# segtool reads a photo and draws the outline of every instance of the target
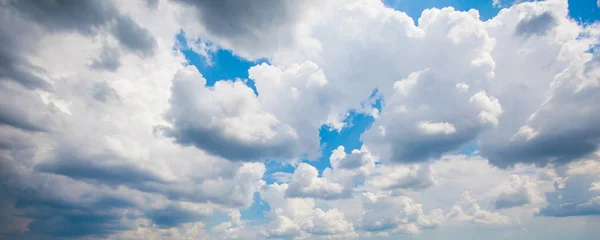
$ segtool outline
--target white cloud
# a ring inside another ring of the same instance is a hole
[[[340,184],[330,181],[326,178],[320,177],[318,175],[318,170],[314,167],[305,163],[300,163],[295,170],[290,184],[286,191],[286,196],[289,197],[328,198],[336,198],[343,197],[348,191]]]
[[[365,184],[367,187],[371,187],[375,189],[384,190],[409,189],[418,190],[428,188],[435,184],[435,175],[428,165],[417,165],[405,166],[391,166],[389,167],[379,166],[375,174],[369,178]]]
[[[356,235],[352,224],[347,221],[343,213],[336,209],[324,210],[315,206],[315,200],[311,198],[290,198],[286,197],[289,186],[286,184],[280,184],[275,183],[264,187],[261,193],[261,198],[268,202],[271,209],[267,216],[271,221],[264,231],[262,231],[262,236],[277,238],[291,238],[297,236],[310,236],[311,234],[320,235],[336,235],[350,237]]]
[[[358,225],[362,230],[370,232],[389,231],[396,231],[408,233],[419,233],[421,228],[434,228],[439,226],[445,221],[442,209],[435,209],[427,214],[423,211],[423,206],[410,198],[404,196],[396,197],[383,194],[377,194],[368,192],[362,194],[363,211],[361,216],[358,220]]]
[[[589,191],[600,191],[600,182],[594,182],[589,189]]]
[[[186,145],[192,145],[220,156],[234,160],[256,160],[271,157],[293,158],[298,152],[295,148],[297,137],[296,131],[288,125],[280,122],[277,117],[263,110],[252,90],[240,81],[219,81],[210,89],[204,86],[206,81],[194,66],[188,66],[177,74],[173,81],[171,107],[167,113],[167,118],[172,121],[173,127],[165,129],[166,134],[175,138],[177,142]]]
[[[527,176],[511,175],[509,180],[496,188],[497,189],[492,190],[494,197],[493,201],[496,209],[508,208],[520,206],[534,202],[540,202],[542,198],[539,194],[537,190],[537,185],[535,182],[531,182]]]
[[[484,123],[490,123],[496,126],[499,122],[498,118],[502,113],[502,108],[498,100],[498,99],[491,97],[491,98],[487,95],[485,91],[481,91],[472,96],[469,101],[480,109],[481,111],[478,116],[480,120]]]
[[[482,209],[475,199],[471,195],[469,192],[465,192],[461,201],[453,206],[452,210],[446,215],[449,220],[462,221],[469,222],[477,224],[492,225],[500,225],[509,224],[510,222],[508,217],[504,216],[497,212],[492,212]]]
[[[451,134],[456,132],[456,129],[453,124],[444,122],[430,122],[424,121],[426,122],[419,122],[418,126],[424,133],[429,134]]]

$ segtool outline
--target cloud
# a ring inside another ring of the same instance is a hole
[[[363,213],[358,222],[360,228],[369,232],[375,232],[393,230],[410,233],[419,233],[421,228],[435,228],[441,225],[445,221],[442,209],[433,209],[428,215],[422,210],[422,205],[415,202],[411,199],[405,196],[395,197],[367,192],[362,195],[363,209]]]
[[[429,166],[425,165],[412,165],[410,166],[394,166],[388,167],[380,166],[372,177],[365,183],[367,187],[372,187],[376,189],[385,190],[408,189],[416,190],[428,188],[435,184],[435,176]]]
[[[263,110],[252,90],[240,81],[229,82],[225,81],[218,82],[210,89],[204,86],[205,80],[195,67],[188,66],[176,75],[173,83],[172,92],[171,107],[167,113],[167,117],[173,124],[173,128],[167,128],[163,130],[169,136],[173,137],[179,144],[192,145],[228,159],[245,161],[258,160],[265,158],[288,159],[294,158],[298,151],[295,142],[298,137],[296,131],[288,125],[282,123],[273,115]]]
[[[492,212],[482,209],[475,199],[471,196],[470,192],[465,192],[461,201],[454,205],[451,211],[447,214],[447,218],[451,220],[461,221],[468,222],[476,224],[493,225],[503,225],[511,223],[508,217],[504,216],[497,212]]]
[[[334,208],[326,211],[316,207],[314,199],[310,198],[286,198],[288,188],[290,187],[286,184],[280,184],[275,183],[264,187],[261,193],[261,198],[268,202],[271,210],[268,212],[267,217],[272,220],[266,230],[261,231],[261,236],[272,238],[289,238],[299,236],[321,235],[355,237],[356,235],[352,224],[346,220],[344,213]]]
[[[119,67],[120,66],[119,57],[120,55],[117,49],[115,49],[108,47],[104,47],[101,54],[98,59],[94,59],[90,67],[94,69],[98,69],[103,70],[103,69],[115,72]]]
[[[557,21],[555,17],[549,12],[545,12],[539,15],[526,18],[520,21],[517,25],[514,33],[518,36],[522,36],[541,35],[545,34],[555,26]]]
[[[493,202],[496,209],[500,209],[521,206],[531,203],[534,201],[539,201],[540,197],[539,197],[536,189],[537,185],[536,183],[530,181],[527,176],[521,177],[517,175],[511,175],[509,180],[502,185],[497,188]]]
[[[560,176],[554,180],[553,191],[546,192],[546,197],[547,205],[537,210],[536,215],[543,216],[564,217],[575,216],[600,215],[600,193],[595,190],[596,183],[599,179],[597,165],[599,165],[597,159],[583,162],[572,163],[566,166],[557,169],[559,172]],[[581,166],[586,166],[588,171],[581,171]]]
[[[322,198],[329,199],[342,197],[348,194],[347,190],[341,185],[337,183],[331,182],[326,178],[319,178],[317,169],[305,163],[300,163],[296,168],[292,177],[292,179],[286,191],[286,197],[299,197]]]
[[[138,25],[133,20],[130,16],[120,16],[115,27],[113,28],[112,32],[116,38],[120,41],[123,46],[136,53],[145,56],[152,55],[156,46],[156,41],[148,30],[143,28]]]
[[[592,48],[598,44],[598,24],[581,25],[569,18],[567,0],[518,3],[483,23],[475,9],[463,12],[450,8],[424,10],[418,22],[378,1],[272,2],[144,1],[83,2],[75,1],[24,1],[4,1],[0,9],[0,144],[1,236],[10,239],[104,238],[115,239],[307,238],[395,237],[399,233],[417,234],[447,224],[458,231],[475,228],[474,234],[487,233],[488,226],[505,225],[508,235],[513,227],[533,229],[541,223],[551,231],[565,224],[587,232],[576,218],[537,218],[533,216],[561,217],[598,215],[598,148],[600,141],[598,98],[598,59]],[[183,29],[190,41],[217,49],[226,49],[249,60],[268,59],[268,63],[257,64],[248,70],[248,79],[225,79],[211,87],[180,51],[172,49],[175,37]],[[362,146],[352,149],[337,147],[330,156],[324,156],[319,130],[353,131],[348,112],[373,116],[373,127],[359,134]],[[265,219],[245,220],[255,204],[265,204]],[[295,166],[293,174],[264,164],[267,159]],[[473,145],[480,147],[469,156],[456,154]],[[529,238],[541,238],[538,231],[520,233]],[[266,184],[265,172],[277,179],[277,183]],[[246,80],[254,81],[258,94],[246,85]],[[212,222],[226,213],[230,218],[220,223]],[[536,191],[545,192],[545,202],[536,197]],[[372,105],[379,100],[381,111]]]
[[[8,1],[0,7],[3,14],[3,22],[12,24],[3,24],[0,28],[0,37],[5,43],[0,50],[0,61],[2,65],[0,73],[0,79],[15,81],[29,88],[38,88],[48,90],[54,88],[43,69],[31,63],[28,57],[32,52],[32,45],[34,50],[39,48],[33,39],[40,39],[44,35],[65,32],[77,32],[81,34],[90,36],[106,30],[111,25],[115,25],[113,32],[114,36],[120,41],[125,48],[145,56],[151,55],[156,47],[156,41],[147,29],[140,27],[130,16],[120,13],[118,9],[109,2],[97,2],[90,3],[66,0],[41,2],[26,0],[24,1]],[[119,56],[111,55],[109,61],[108,56],[103,54],[100,61],[92,66],[101,66],[114,68]],[[21,32],[18,36],[13,35],[15,31]]]
[[[278,49],[296,43],[301,21],[306,18],[307,9],[311,5],[311,1],[287,1],[247,2],[243,3],[228,0],[216,2],[208,1],[176,0],[195,11],[195,19],[206,32],[208,38],[225,48],[234,50],[241,55],[250,59],[255,59],[267,56]]]

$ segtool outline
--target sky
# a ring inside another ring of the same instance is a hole
[[[595,0],[514,1],[510,0],[379,0],[202,1],[184,0],[74,1],[0,0],[0,204],[0,239],[478,239],[597,239],[600,216],[600,101],[600,3]]]

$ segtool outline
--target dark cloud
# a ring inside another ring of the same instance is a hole
[[[174,138],[177,143],[182,145],[193,146],[224,158],[235,161],[253,161],[260,160],[265,158],[269,159],[286,159],[294,157],[294,151],[290,147],[294,146],[293,143],[285,144],[281,143],[265,144],[257,144],[249,142],[236,141],[226,136],[218,129],[207,129],[191,126],[182,119],[177,119],[174,123],[174,128],[168,128],[162,129],[167,136]]]
[[[164,228],[168,228],[176,226],[184,223],[201,221],[200,220],[206,216],[206,214],[194,212],[193,210],[180,207],[181,206],[168,206],[168,207],[161,209],[150,211],[145,215],[160,227]]]
[[[35,46],[35,40],[39,35],[30,25],[18,18],[18,14],[5,7],[0,4],[0,42],[3,42],[0,45],[0,80],[7,80],[14,81],[28,88],[32,89],[39,88],[47,90],[53,88],[50,84],[40,76],[44,74],[43,70],[31,64],[24,55],[30,51],[31,46]]]
[[[9,0],[4,4],[0,5],[0,40],[3,44],[0,48],[0,80],[8,80],[15,81],[31,89],[39,88],[49,90],[53,87],[43,78],[45,74],[44,70],[30,63],[25,56],[36,48],[38,39],[47,33],[70,31],[76,31],[85,35],[94,35],[101,29],[112,26],[112,32],[125,48],[141,56],[150,56],[155,52],[156,41],[147,29],[142,28],[128,16],[122,14],[108,1],[48,0]],[[118,55],[105,54],[93,66],[110,70],[118,68]],[[31,24],[32,21],[38,25]]]
[[[197,15],[201,24],[206,27],[207,31],[214,36],[220,39],[230,47],[245,53],[250,52],[260,52],[265,49],[273,49],[285,44],[291,44],[294,40],[294,25],[300,18],[304,8],[310,5],[308,1],[298,1],[294,0],[286,1],[271,0],[261,1],[253,0],[247,1],[225,0],[221,1],[201,0],[175,0],[193,7],[198,11]]]
[[[148,29],[142,28],[136,23],[133,20],[130,16],[120,16],[117,21],[116,25],[112,30],[113,35],[127,48],[133,52],[139,55],[144,56],[149,56],[153,55],[156,47],[156,41]]]
[[[545,12],[539,15],[527,18],[520,21],[517,25],[514,33],[518,36],[525,36],[540,35],[540,36],[545,34],[557,24],[557,19],[549,12]]]
[[[509,208],[513,207],[520,206],[530,203],[530,200],[527,195],[519,195],[503,193],[498,196],[494,202],[494,205],[495,209],[500,209]]]
[[[511,167],[518,163],[530,163],[542,166],[552,163],[559,165],[571,162],[594,153],[600,148],[600,125],[596,124],[600,121],[600,105],[587,103],[595,103],[600,101],[600,87],[592,86],[577,90],[578,85],[571,85],[556,90],[550,100],[538,111],[533,119],[528,122],[529,126],[537,132],[536,136],[528,140],[524,138],[494,139],[485,139],[481,143],[481,152],[493,165],[503,168]]]
[[[564,217],[577,216],[600,215],[600,202],[599,202],[593,198],[598,197],[598,192],[590,191],[589,189],[591,185],[597,178],[593,176],[571,176],[566,179],[563,187],[555,187],[555,191],[546,193],[546,199],[547,205],[541,209],[537,216]]]
[[[14,213],[1,216],[13,220],[22,218],[32,220],[27,225],[28,232],[24,233],[9,232],[5,233],[0,233],[9,239],[25,239],[32,236],[38,236],[37,239],[74,238],[85,236],[92,236],[101,237],[131,228],[120,220],[125,217],[123,209],[134,207],[133,203],[121,197],[106,194],[101,191],[94,191],[83,194],[82,184],[76,184],[72,181],[63,181],[64,177],[40,174],[32,174],[25,171],[10,160],[0,156],[0,167],[2,175],[0,179],[0,200],[4,203],[2,211],[7,207],[15,209]]]
[[[128,163],[119,157],[108,154],[104,155],[96,155],[86,156],[77,152],[79,150],[67,148],[63,150],[59,151],[54,161],[42,162],[36,166],[36,170],[38,171],[62,175],[75,179],[93,181],[101,184],[118,185],[126,185],[141,184],[145,182],[163,182],[158,176],[131,163]]]
[[[93,69],[104,70],[106,70],[114,72],[119,68],[120,64],[120,59],[119,61],[120,54],[117,49],[112,48],[108,47],[104,47],[98,59],[94,59],[91,65],[89,66]]]
[[[2,124],[28,131],[39,132],[44,131],[44,128],[36,124],[31,122],[28,118],[27,113],[20,109],[16,108],[0,103],[0,124]]]
[[[147,6],[150,8],[154,9],[158,7],[159,1],[160,0],[146,0]]]
[[[106,102],[110,100],[116,100],[120,99],[120,97],[116,90],[112,88],[109,84],[105,82],[101,82],[94,85],[92,89],[92,97],[98,101],[102,102]]]
[[[413,138],[408,138],[405,136],[401,139],[394,141],[391,159],[393,161],[407,163],[416,163],[439,158],[447,152],[459,149],[462,146],[476,138],[476,130],[467,130],[453,135],[439,136],[441,135],[433,136],[416,136]]]
[[[43,26],[48,30],[53,31],[75,30],[85,34],[92,34],[97,28],[120,15],[118,10],[107,1],[89,1],[67,0],[55,0],[51,1],[45,0],[10,0],[9,5],[17,10],[26,17]]]

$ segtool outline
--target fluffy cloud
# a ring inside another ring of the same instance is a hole
[[[363,209],[363,214],[358,221],[361,229],[371,232],[386,231],[397,231],[411,233],[418,233],[421,228],[434,228],[442,224],[446,220],[441,209],[432,210],[429,214],[425,214],[422,208],[422,205],[415,202],[411,199],[403,196],[397,197],[386,195],[370,193],[365,193],[362,195]]]
[[[508,208],[525,205],[534,201],[539,201],[540,197],[537,192],[537,184],[529,180],[527,176],[521,177],[517,175],[511,175],[510,179],[502,185],[495,189],[494,205],[496,209]]]
[[[272,219],[271,226],[267,226],[268,231],[262,231],[261,235],[274,238],[291,238],[296,236],[325,235],[335,235],[351,237],[355,235],[353,225],[345,219],[344,213],[334,208],[326,211],[315,206],[315,200],[311,198],[287,198],[289,187],[287,184],[275,184],[265,186],[261,192],[261,198],[268,202],[271,209],[268,214],[268,218]]]
[[[448,214],[448,219],[459,221],[464,221],[473,223],[477,224],[494,225],[502,225],[510,223],[510,219],[508,217],[504,216],[497,212],[492,212],[482,209],[475,199],[474,199],[469,192],[465,192],[461,201],[454,205],[452,209]]]
[[[331,182],[326,178],[319,178],[317,169],[305,163],[301,163],[296,168],[292,177],[291,182],[286,192],[286,196],[291,197],[299,197],[322,198],[337,198],[342,196],[345,192],[344,186],[337,183]]]
[[[194,145],[201,149],[205,149],[217,155],[234,160],[259,160],[265,158],[292,158],[299,152],[294,149],[298,137],[296,131],[288,125],[282,123],[273,115],[263,110],[252,90],[240,81],[228,82],[224,81],[218,82],[210,89],[204,86],[206,81],[194,66],[188,66],[175,76],[172,89],[171,107],[167,113],[167,118],[172,121],[173,128],[165,129],[167,135],[175,138],[178,143],[186,145]]]

